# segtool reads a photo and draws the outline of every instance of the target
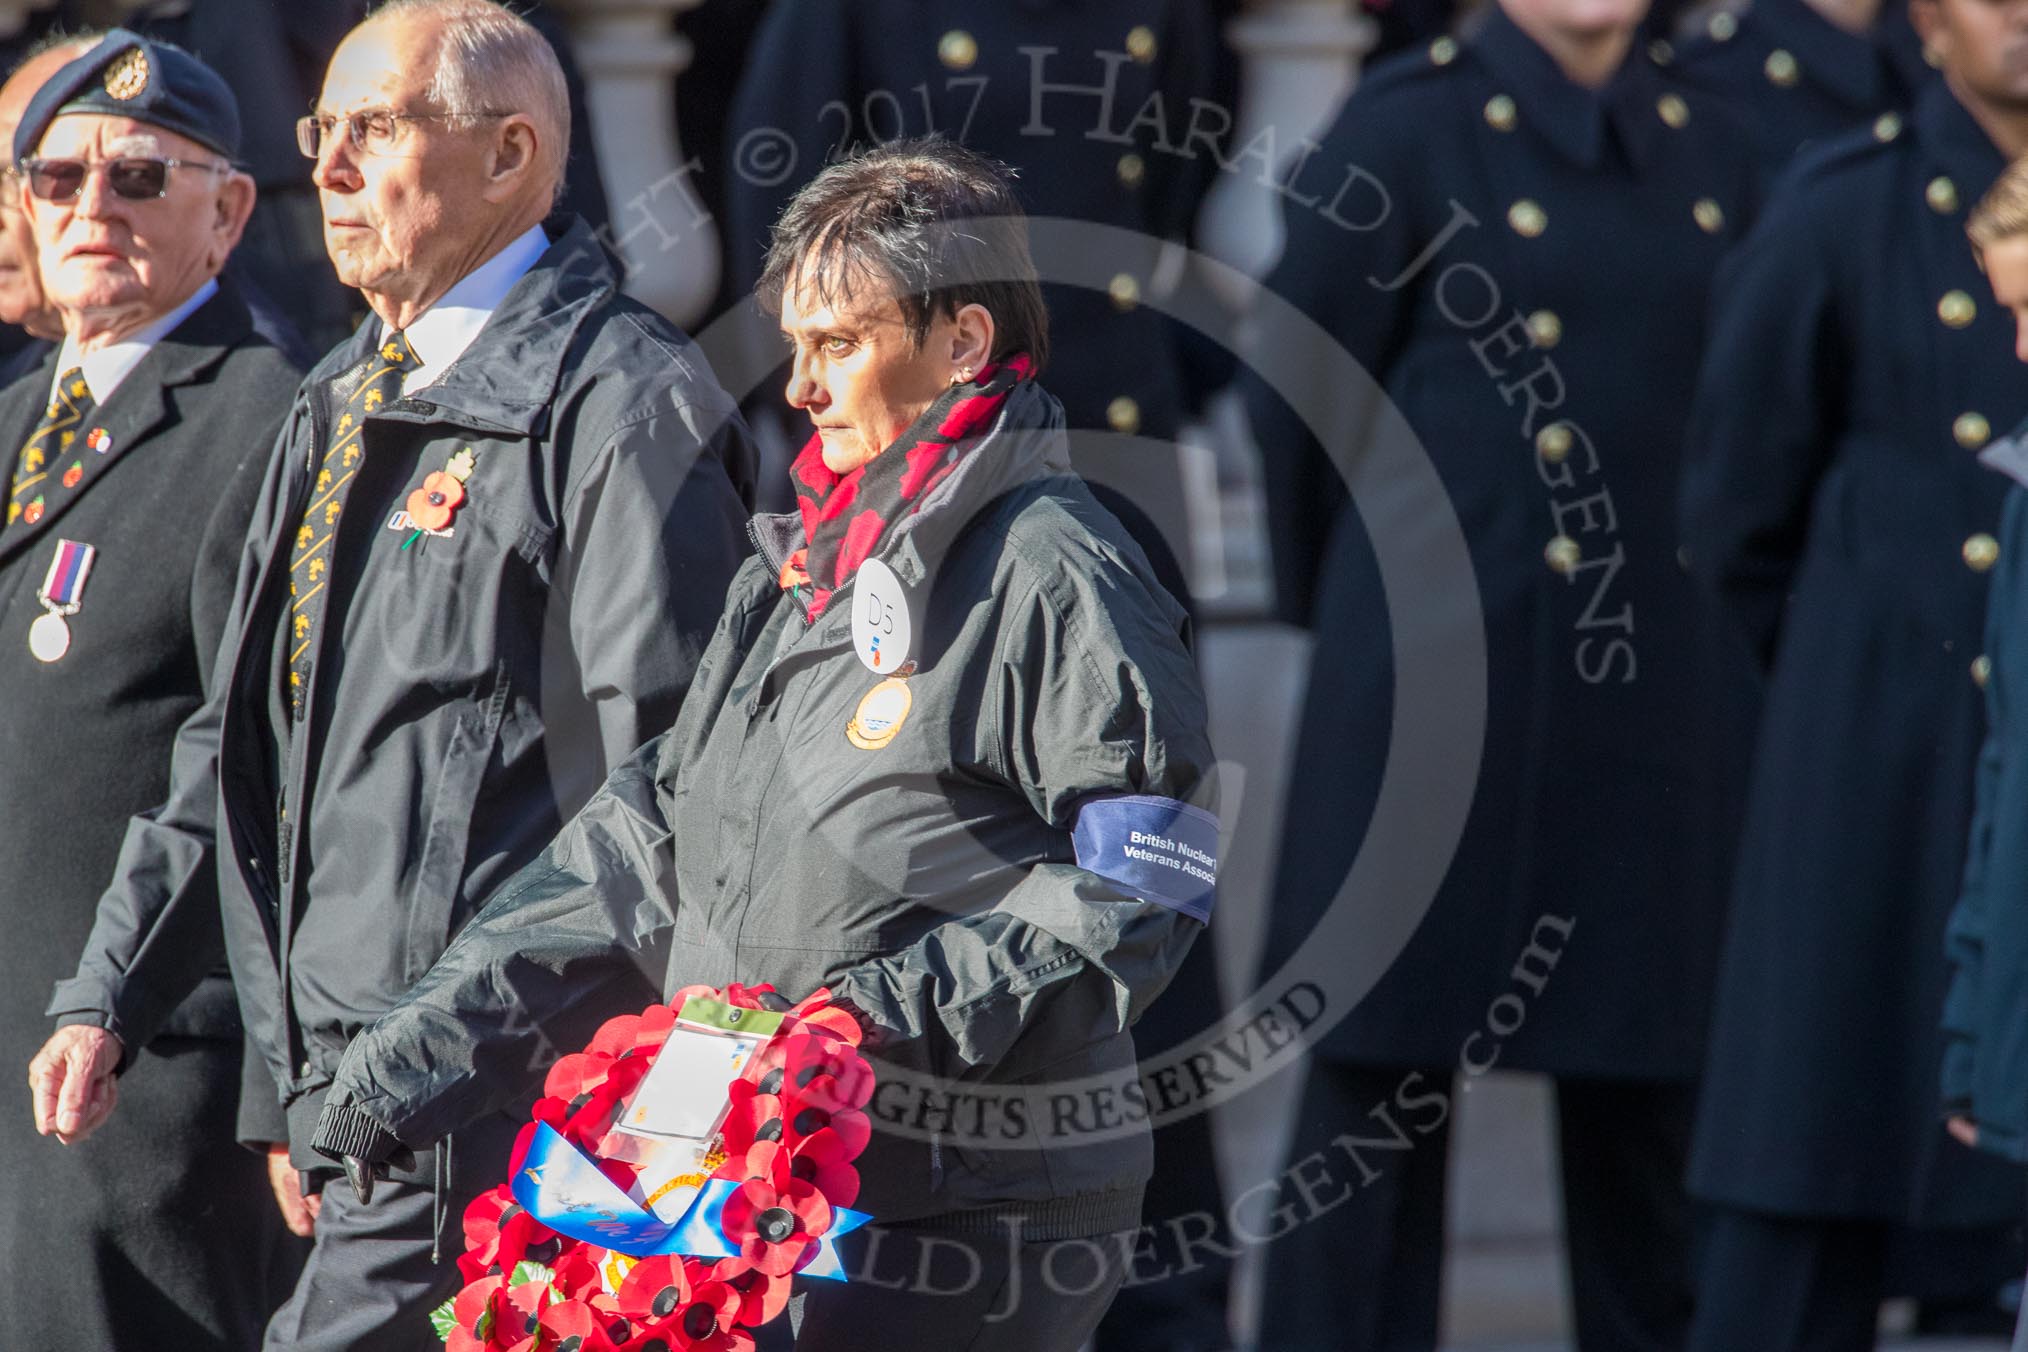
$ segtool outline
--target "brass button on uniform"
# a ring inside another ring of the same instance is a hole
[[[978,54],[977,41],[965,30],[951,30],[944,34],[938,44],[938,58],[948,69],[961,70],[970,68],[976,61]]]
[[[1962,556],[1965,564],[1975,572],[1984,573],[1992,567],[1999,557],[1999,544],[1992,535],[1981,532],[1968,537],[1962,547]]]
[[[1971,678],[1978,687],[1984,688],[1989,681],[1992,667],[1991,659],[1986,655],[1980,654],[1970,665]]]
[[[1506,94],[1498,94],[1487,101],[1483,110],[1485,121],[1495,130],[1505,132],[1513,131],[1518,121],[1518,111],[1514,100]]]
[[[1991,436],[1990,422],[1981,414],[1974,411],[1962,414],[1954,421],[1952,430],[1955,440],[1966,449],[1976,450],[1984,446]]]
[[[1737,17],[1729,12],[1721,11],[1711,17],[1707,25],[1707,31],[1710,37],[1720,42],[1729,41],[1735,36],[1738,30]]]
[[[1560,464],[1568,457],[1574,438],[1567,423],[1557,422],[1545,425],[1537,435],[1535,444],[1538,453],[1545,462],[1552,464]]]
[[[1973,298],[1965,291],[1955,289],[1946,293],[1939,301],[1937,311],[1940,319],[1947,326],[1954,329],[1962,329],[1971,324],[1976,317],[1977,305]]]
[[[1899,114],[1889,112],[1881,115],[1873,125],[1873,134],[1877,141],[1890,142],[1898,138],[1903,128],[1903,121]]]
[[[1671,93],[1662,96],[1657,103],[1657,111],[1663,122],[1673,129],[1680,129],[1687,125],[1690,120],[1690,110],[1686,101],[1679,95]]]
[[[1785,49],[1776,48],[1767,56],[1763,67],[1766,78],[1775,85],[1786,88],[1797,84],[1800,76],[1800,67],[1795,57]]]
[[[1556,347],[1563,334],[1563,326],[1560,318],[1553,310],[1541,309],[1529,314],[1526,324],[1535,346],[1546,349]]]
[[[1145,163],[1139,154],[1130,152],[1121,156],[1117,164],[1117,172],[1120,183],[1129,188],[1137,188],[1143,180],[1145,172]]]
[[[1130,273],[1120,273],[1113,277],[1108,286],[1108,293],[1114,305],[1122,311],[1131,310],[1137,305],[1140,295],[1138,282]]]
[[[1724,228],[1725,214],[1719,203],[1714,199],[1706,197],[1698,200],[1693,206],[1693,217],[1699,227],[1707,233],[1716,234]]]
[[[1544,548],[1544,558],[1551,570],[1566,577],[1574,573],[1581,560],[1581,548],[1575,540],[1565,535],[1557,535]]]
[[[1432,63],[1438,66],[1446,66],[1455,60],[1459,52],[1459,46],[1453,38],[1446,36],[1437,39],[1430,44],[1429,53]]]
[[[1155,35],[1151,29],[1144,25],[1136,25],[1127,35],[1125,42],[1127,52],[1135,61],[1144,64],[1151,63],[1155,59],[1157,48]]]
[[[1674,61],[1675,51],[1672,43],[1665,39],[1657,39],[1650,43],[1647,50],[1651,61],[1660,66],[1668,66]]]
[[[1140,424],[1140,411],[1137,403],[1132,397],[1122,395],[1112,400],[1107,407],[1107,422],[1115,432],[1124,435],[1132,435],[1138,431]]]
[[[1547,217],[1540,205],[1531,199],[1524,198],[1514,203],[1507,212],[1507,219],[1512,229],[1524,237],[1531,238],[1540,236],[1547,227]]]
[[[1925,198],[1929,206],[1939,214],[1951,214],[1958,210],[1960,200],[1954,181],[1946,176],[1939,176],[1930,181],[1925,190]]]

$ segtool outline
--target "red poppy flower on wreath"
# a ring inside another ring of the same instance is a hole
[[[470,1283],[454,1298],[452,1306],[453,1322],[446,1340],[448,1352],[482,1352],[491,1345],[491,1338],[498,1316],[496,1306],[505,1289],[505,1277],[491,1276]]]
[[[809,1087],[819,1076],[831,1079],[832,1111],[861,1108],[870,1100],[874,1089],[874,1077],[870,1065],[852,1048],[826,1036],[799,1034],[783,1040],[783,1061],[788,1092]]]
[[[466,500],[464,484],[446,470],[429,473],[421,487],[410,494],[407,501],[407,510],[416,527],[428,531],[442,530],[450,524],[459,506]]]
[[[539,1347],[546,1352],[613,1352],[630,1337],[630,1323],[616,1312],[602,1312],[583,1300],[572,1299],[557,1303],[544,1310],[539,1321]]]
[[[815,1257],[817,1241],[830,1229],[833,1217],[831,1206],[814,1186],[794,1179],[781,1189],[763,1180],[748,1180],[727,1197],[722,1212],[722,1228],[727,1240],[738,1246],[740,1255],[769,1276],[787,1276]]]
[[[799,1025],[805,1031],[827,1034],[853,1047],[861,1046],[863,1031],[857,1020],[847,1011],[831,1004],[829,988],[820,988],[787,1011],[786,1020]]]
[[[862,1153],[870,1141],[871,1127],[867,1115],[856,1107],[849,1106],[849,1097],[837,1080],[828,1075],[817,1075],[802,1085],[787,1085],[781,1098],[781,1112],[786,1134],[795,1139],[810,1137],[827,1128],[835,1132],[843,1141],[852,1157]]]
[[[562,1238],[522,1208],[515,1200],[508,1185],[500,1184],[470,1202],[462,1218],[467,1250],[457,1259],[461,1274],[469,1284],[491,1273],[511,1274],[517,1264],[525,1260],[547,1264],[556,1258],[562,1246]]]
[[[447,1352],[534,1352],[539,1340],[541,1315],[554,1301],[546,1279],[510,1286],[503,1277],[487,1277],[464,1288],[452,1303],[453,1323],[446,1340]]]
[[[733,1082],[728,1089],[730,1108],[722,1129],[721,1145],[731,1159],[745,1156],[757,1142],[779,1140],[783,1133],[782,1100],[775,1095],[762,1093],[758,1087],[744,1079]]]
[[[815,1186],[834,1207],[849,1207],[856,1201],[862,1180],[852,1162],[856,1156],[837,1132],[827,1128],[807,1138],[790,1142],[758,1142],[742,1156],[730,1158],[715,1173],[716,1178],[759,1179],[781,1190],[794,1180]]]
[[[697,1260],[682,1260],[666,1256],[647,1258],[634,1265],[621,1284],[615,1300],[618,1308],[635,1326],[637,1343],[646,1329],[662,1337],[671,1352],[726,1352],[741,1345],[752,1347],[751,1339],[736,1329],[741,1307],[741,1294],[730,1285],[711,1278],[709,1266]]]
[[[739,1294],[738,1324],[757,1327],[777,1317],[786,1307],[792,1293],[791,1278],[769,1275],[744,1258],[730,1257],[719,1260],[711,1269],[711,1279],[725,1284]]]

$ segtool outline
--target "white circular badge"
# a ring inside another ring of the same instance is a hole
[[[876,674],[887,675],[899,669],[908,658],[912,637],[912,624],[905,591],[892,570],[878,559],[870,558],[861,563],[854,577],[852,608],[852,640],[856,654],[863,665]]]

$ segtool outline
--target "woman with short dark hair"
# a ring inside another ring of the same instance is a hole
[[[634,756],[540,858],[496,895],[406,1001],[353,1043],[335,1083],[319,1145],[360,1142],[358,1162],[432,1140],[529,1085],[497,1073],[572,1011],[611,1012],[612,987],[650,946],[668,949],[663,988],[770,981],[789,996],[827,985],[862,1022],[881,1081],[859,1202],[877,1226],[840,1241],[853,1282],[817,1284],[802,1313],[796,1348],[1077,1348],[1123,1278],[1121,1246],[1091,1240],[1136,1231],[1151,1160],[1146,1125],[1125,1108],[1073,1140],[1051,1130],[1048,1085],[1136,1082],[1131,1024],[1163,988],[1210,912],[1209,874],[1126,845],[1136,832],[1217,848],[1203,698],[1184,640],[1185,617],[1124,531],[1069,472],[1061,409],[1034,379],[1047,349],[1046,322],[1018,208],[998,167],[948,142],[894,144],[827,170],[800,193],[778,224],[764,291],[794,352],[786,398],[815,428],[792,470],[800,511],[753,521],[756,554],[738,576],[676,728]]]

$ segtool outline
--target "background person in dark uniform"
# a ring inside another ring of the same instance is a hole
[[[162,801],[176,728],[216,688],[214,660],[253,503],[300,371],[255,332],[245,306],[219,275],[254,203],[254,184],[224,166],[239,150],[239,117],[224,82],[187,54],[120,38],[116,59],[76,65],[53,53],[0,92],[10,122],[20,116],[19,83],[54,75],[19,149],[32,154],[26,212],[47,284],[24,289],[59,312],[63,342],[0,396],[10,500],[0,540],[0,679],[9,715],[0,731],[0,856],[8,937],[0,964],[0,1055],[21,1066],[41,1042],[48,988],[73,970],[130,816]],[[241,1021],[215,936],[191,955],[202,980],[128,1055],[120,1085],[124,1115],[90,1140],[61,1149],[15,1112],[0,1130],[0,1261],[18,1284],[4,1335],[9,1346],[118,1349],[160,1346],[238,1352],[252,1346],[303,1256],[284,1236],[262,1161],[233,1140],[241,1083]]]
[[[1313,391],[1337,415],[1329,460],[1271,389],[1313,372],[1302,333],[1264,331],[1249,358],[1248,400],[1265,463],[1281,605],[1317,633],[1270,927],[1266,971],[1293,952],[1347,881],[1386,765],[1394,717],[1391,626],[1483,627],[1489,707],[1475,795],[1461,842],[1410,842],[1450,863],[1432,907],[1364,1001],[1314,1048],[1292,1159],[1318,1149],[1337,1160],[1353,1195],[1267,1251],[1263,1349],[1434,1348],[1443,1244],[1448,1089],[1454,1070],[1526,1069],[1556,1076],[1567,1245],[1579,1345],[1604,1352],[1675,1347],[1689,1318],[1689,1213],[1679,1186],[1722,908],[1750,674],[1676,561],[1677,469],[1712,275],[1753,209],[1753,161],[1716,100],[1678,87],[1635,38],[1644,6],[1505,0],[1467,41],[1441,40],[1369,73],[1284,203],[1290,242],[1267,287],[1291,300],[1371,373],[1434,464],[1471,554],[1478,594],[1384,596],[1370,538],[1441,527],[1377,482],[1349,512],[1342,482],[1392,425],[1387,409],[1351,407],[1351,392]],[[1369,1157],[1369,1176],[1330,1146],[1340,1132],[1388,1137],[1391,1117],[1414,1146]],[[1392,898],[1353,896],[1347,904],[1384,909]]]
[[[8,163],[0,169],[0,324],[6,331],[0,342],[8,354],[0,362],[0,389],[35,368],[62,336],[62,318],[43,293],[34,239],[21,199],[20,182],[12,161],[12,145],[17,125],[29,101],[46,79],[92,44],[96,38],[65,41],[26,58],[0,86],[0,147],[5,147]]]
[[[2020,1177],[1948,1140],[1936,1110],[1944,921],[1959,884],[1981,721],[1982,629],[2004,478],[1979,464],[1976,452],[2028,410],[2028,388],[2010,354],[2008,316],[1991,304],[1964,232],[1964,214],[2028,142],[2028,36],[2021,1],[1917,0],[1912,14],[1943,67],[1906,119],[1890,115],[1799,160],[1724,278],[1699,393],[1683,512],[1693,571],[1722,597],[1767,671],[1767,687],[1690,1176],[1692,1194],[1713,1207],[1694,1348],[1870,1348],[1895,1227],[1926,1226],[1931,1250],[1954,1237],[1966,1292],[1997,1285],[2015,1264],[2005,1236],[2023,1215]]]
[[[1134,233],[1134,246],[1114,260],[1104,289],[1045,284],[1043,289],[1061,349],[1054,384],[1070,424],[1074,460],[1086,477],[1114,485],[1154,519],[1177,554],[1187,556],[1173,439],[1183,419],[1187,397],[1171,322],[1139,302],[1156,283],[1162,241],[1185,238],[1218,166],[1226,108],[1195,113],[1200,139],[1189,141],[1193,105],[1212,86],[1214,36],[1206,0],[1145,0],[1101,6],[1046,0],[984,6],[960,0],[774,0],[756,36],[726,134],[732,146],[725,247],[734,283],[744,295],[758,278],[771,225],[795,189],[853,148],[934,130],[1013,167],[1019,201],[1028,215],[1104,223]],[[783,172],[755,162],[755,146],[781,133],[794,148]]]
[[[2023,793],[2028,786],[2028,744],[2024,746],[2020,681],[2028,671],[2028,624],[2024,624],[2023,584],[2028,584],[2028,495],[2017,485],[2008,490],[1988,600],[1985,647],[1990,666],[1984,693],[1988,728],[1976,772],[1974,813],[1962,888],[1946,929],[1951,975],[1942,1020],[1946,1041],[1942,1067],[1942,1099],[1953,1137],[2018,1164],[2028,1161],[2028,1069],[2022,1061],[2028,1038],[2028,829]],[[2015,322],[2015,358],[2028,364],[2028,159],[2016,159],[1971,213],[1966,229],[1998,306]],[[1981,453],[1984,461],[2019,484],[2028,484],[2028,422]],[[2028,1315],[2017,1321],[2014,1348],[2028,1351]]]
[[[311,373],[288,419],[249,534],[212,698],[180,733],[166,804],[134,821],[75,978],[60,985],[49,1009],[63,1023],[39,1059],[39,1115],[74,1136],[99,1116],[119,1048],[146,1042],[221,925],[250,1039],[259,1047],[297,1168],[319,1167],[308,1139],[345,1043],[427,968],[488,890],[533,855],[619,761],[674,717],[737,558],[751,456],[738,416],[680,331],[623,297],[590,229],[570,217],[543,222],[563,173],[567,107],[553,50],[526,22],[483,0],[389,5],[345,39],[302,137],[316,159],[331,261],[377,315]],[[270,1349],[433,1346],[425,1313],[458,1283],[454,1266],[430,1261],[437,1228],[493,1179],[515,1123],[500,1116],[399,1174],[370,1213],[343,1188],[325,1194],[306,1271],[265,1334]]]
[[[1191,557],[1176,438],[1193,397],[1177,326],[1139,301],[1158,281],[1164,242],[1185,240],[1225,152],[1234,109],[1208,102],[1217,87],[1213,9],[1205,0],[1147,0],[1101,5],[1035,0],[992,6],[961,0],[774,0],[759,27],[729,120],[726,243],[729,287],[744,297],[760,275],[772,223],[795,190],[848,150],[934,130],[1014,168],[1014,192],[1028,215],[1095,222],[1133,232],[1127,252],[1104,263],[1105,288],[1043,283],[1056,352],[1049,385],[1065,409],[1074,464],[1140,541],[1169,589],[1189,603],[1179,560]],[[1130,1286],[1117,1299],[1097,1339],[1100,1352],[1144,1347],[1172,1352],[1225,1346],[1226,1262],[1170,1253],[1172,1277]],[[1163,1236],[1166,1219],[1223,1211],[1208,1116],[1200,1113],[1164,1127],[1157,1135],[1158,1166],[1146,1217]],[[1165,999],[1138,1033],[1143,1054],[1159,1052],[1215,1023],[1220,1006],[1213,944],[1196,945]],[[793,146],[793,169],[780,177],[759,172],[750,148],[778,129]],[[1070,261],[1044,255],[1045,271]]]
[[[1905,110],[1916,92],[1932,76],[1902,0],[1753,0],[1742,9],[1722,8],[1705,16],[1677,48],[1675,64],[1683,79],[1709,91],[1743,116],[1766,174],[1771,180],[1803,146],[1873,122],[1881,113]]]

